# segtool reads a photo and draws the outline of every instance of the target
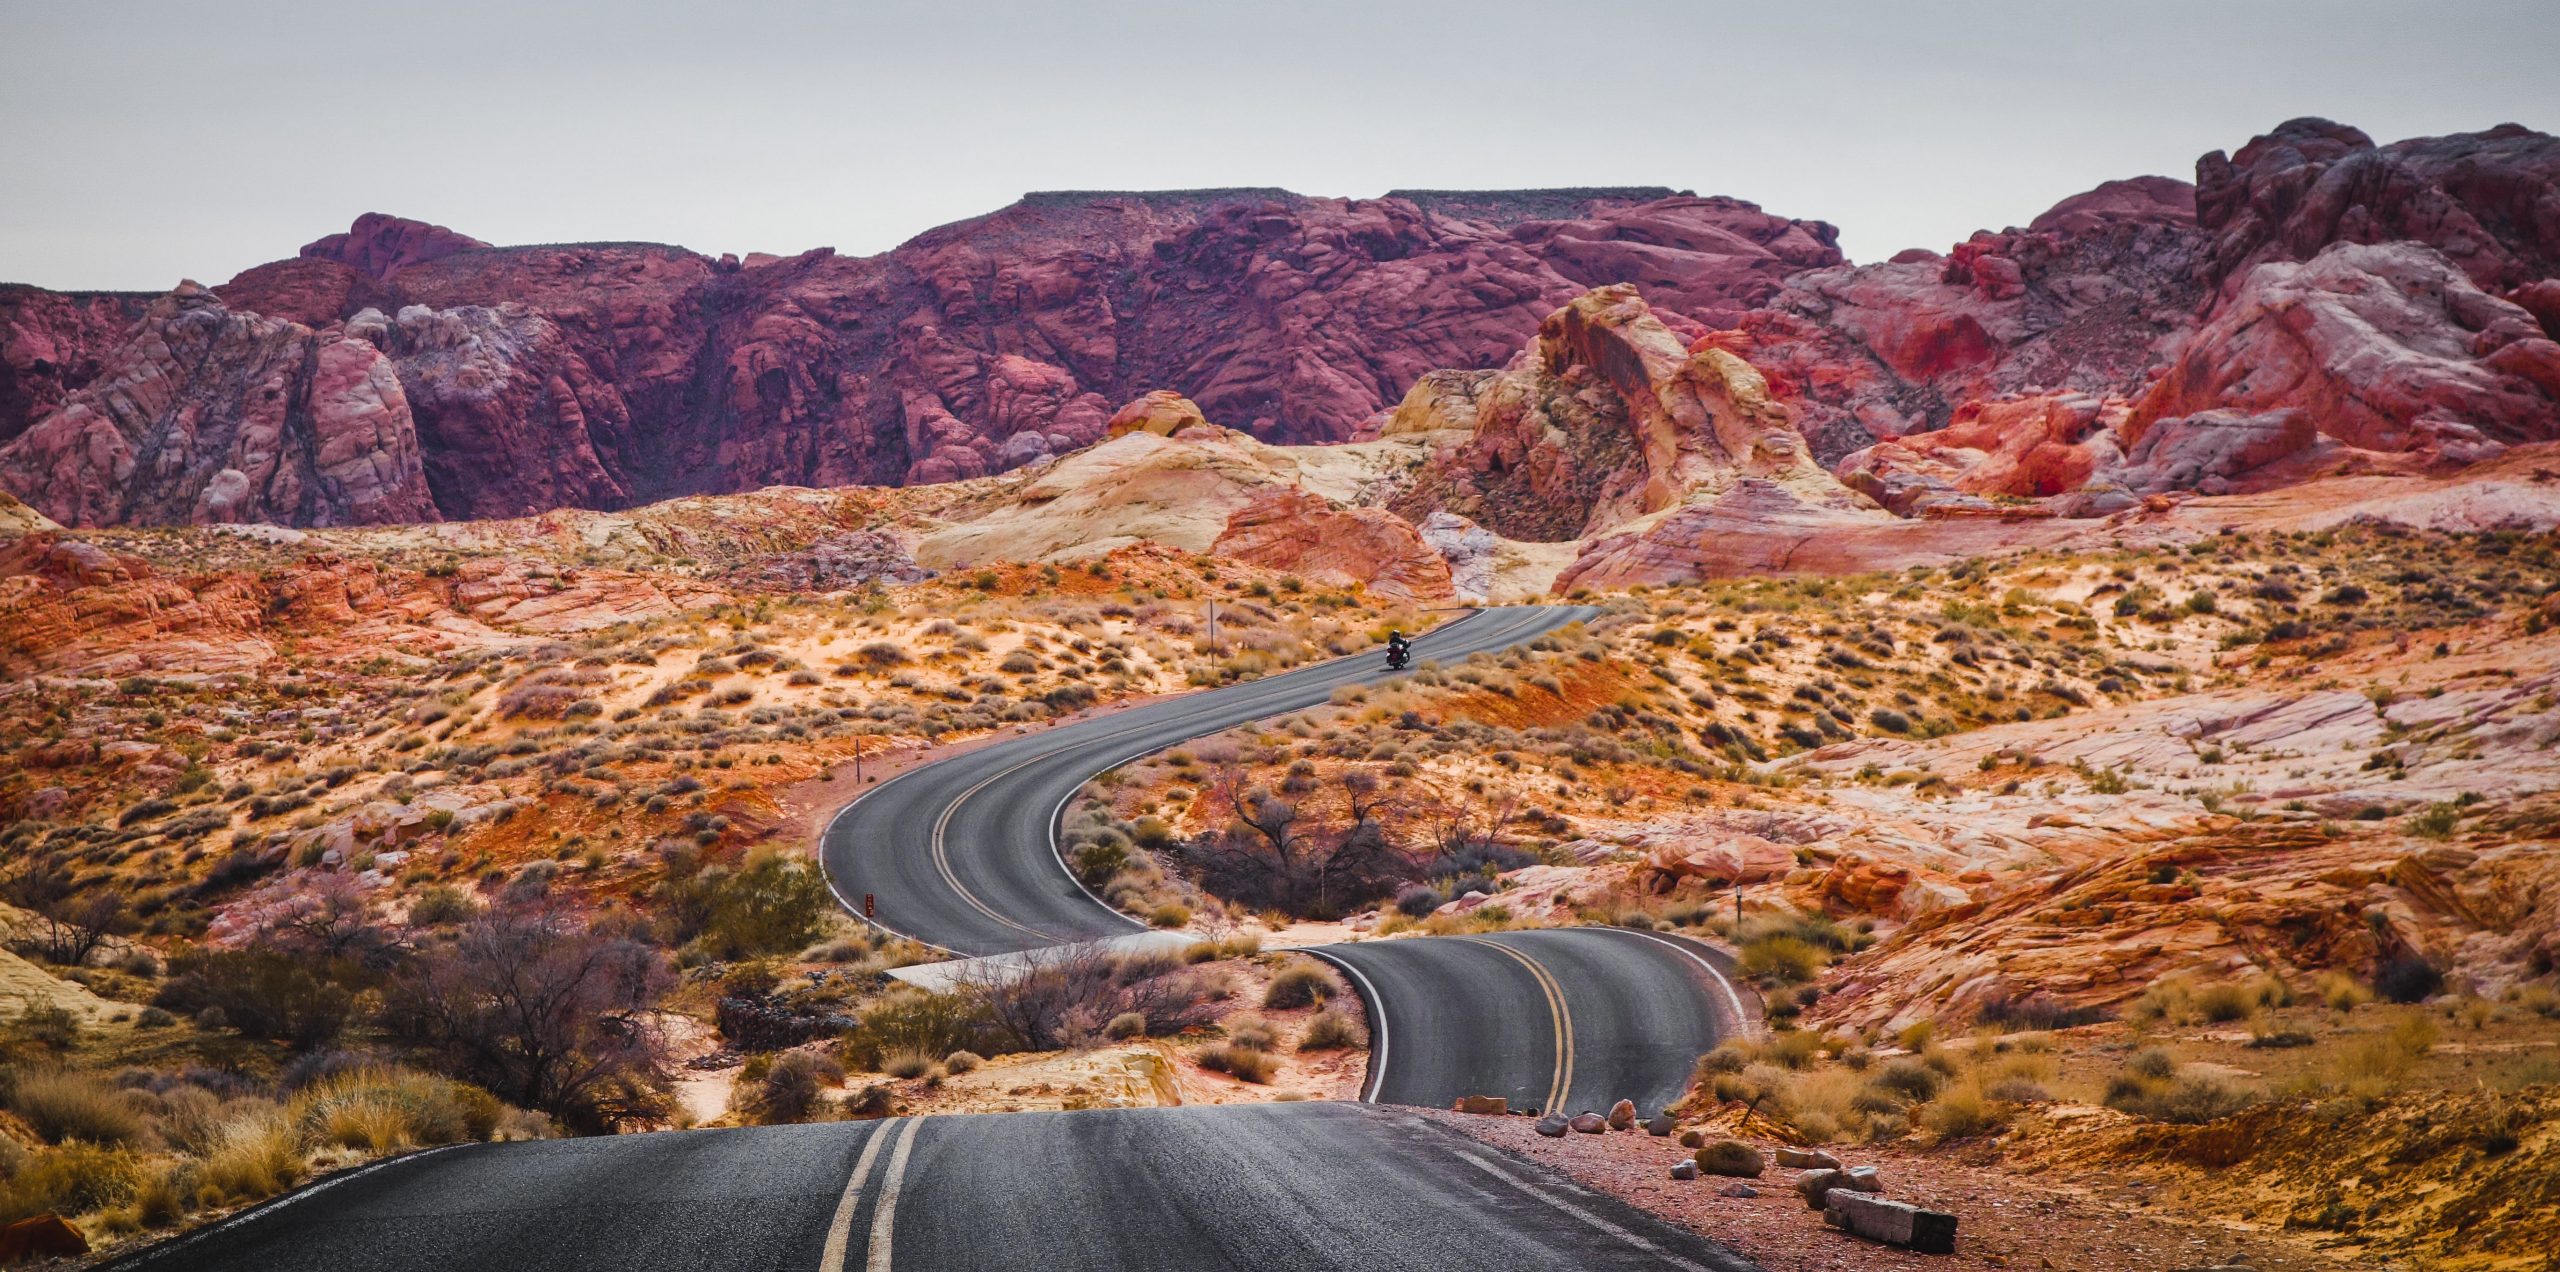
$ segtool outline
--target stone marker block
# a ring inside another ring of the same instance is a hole
[[[1456,1112],[1467,1114],[1490,1115],[1505,1115],[1509,1112],[1507,1097],[1479,1095],[1459,1096],[1453,1107]]]
[[[1835,1187],[1826,1198],[1825,1222],[1861,1237],[1926,1253],[1953,1254],[1958,1219],[1953,1214],[1923,1209],[1901,1201]]]

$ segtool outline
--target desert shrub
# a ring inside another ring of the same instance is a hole
[[[30,1043],[56,1051],[68,1051],[78,1044],[82,1031],[80,1017],[67,1007],[54,1004],[29,1003],[11,1023],[13,1032]]]
[[[912,1052],[931,1056],[973,1049],[994,1049],[989,1038],[996,1032],[993,1020],[980,1002],[964,993],[937,994],[909,987],[894,988],[871,1004],[841,1047],[846,1060],[857,1068],[879,1071],[891,1053]]]
[[[2257,1096],[2211,1076],[2185,1071],[2166,1051],[2152,1047],[2129,1057],[2123,1070],[2109,1082],[2102,1101],[2109,1107],[2152,1120],[2184,1124],[2203,1124],[2239,1111],[2257,1102]]]
[[[1147,1032],[1147,1022],[1142,1014],[1135,1012],[1123,1012],[1111,1019],[1106,1026],[1105,1036],[1113,1041],[1124,1041],[1142,1036]]]
[[[1937,1069],[1918,1059],[1901,1056],[1889,1062],[1869,1080],[1874,1086],[1901,1096],[1914,1103],[1928,1100],[1936,1096],[1945,1079]]]
[[[1759,1177],[1766,1169],[1766,1159],[1758,1147],[1739,1140],[1721,1139],[1707,1142],[1696,1150],[1693,1159],[1701,1172],[1707,1174],[1751,1178]]]
[[[2373,1001],[2373,994],[2365,984],[2342,972],[2323,972],[2315,982],[2315,993],[2331,1010],[2346,1011]]]
[[[1195,1058],[1204,1069],[1227,1074],[1247,1084],[1267,1084],[1276,1072],[1277,1062],[1267,1051],[1237,1043],[1211,1043],[1195,1053]]]
[[[1310,1022],[1299,1043],[1299,1050],[1306,1051],[1359,1048],[1367,1045],[1365,1030],[1347,1014],[1326,1010],[1317,1014]]]
[[[653,892],[672,941],[713,959],[734,960],[798,951],[822,933],[834,903],[821,872],[806,863],[779,852],[761,853],[739,868],[708,865],[688,846],[672,845],[661,848],[661,860],[666,872]]]
[[[192,1164],[181,1164],[150,1173],[143,1182],[132,1205],[134,1218],[142,1227],[154,1229],[169,1227],[181,1220],[193,1207],[197,1173]]]
[[[2177,1063],[2173,1055],[2162,1048],[2147,1048],[2130,1055],[2124,1066],[2126,1072],[2147,1080],[2159,1080],[2168,1078],[2176,1072]]]
[[[279,1193],[299,1181],[306,1167],[295,1126],[282,1110],[269,1105],[244,1109],[220,1128],[212,1150],[205,1158],[200,1171],[201,1188],[216,1203],[237,1203],[257,1200]]]
[[[333,1073],[310,1083],[297,1092],[287,1109],[305,1140],[385,1153],[406,1147],[482,1141],[495,1131],[505,1110],[502,1104],[485,1090],[441,1077],[392,1066],[369,1065]]]
[[[301,1052],[326,1047],[343,1033],[356,1006],[352,992],[315,971],[308,961],[273,948],[183,951],[171,960],[171,976],[153,999],[153,1005],[188,1016],[217,1012],[221,1021],[247,1037],[283,1042]]]
[[[1233,1045],[1264,1051],[1273,1050],[1277,1043],[1277,1031],[1267,1022],[1255,1017],[1243,1016],[1227,1021],[1225,1027],[1228,1039]]]
[[[1725,1042],[1699,1058],[1694,1069],[1693,1082],[1703,1084],[1717,1074],[1739,1073],[1756,1058],[1756,1046],[1746,1041]]]
[[[831,1061],[806,1051],[787,1052],[775,1060],[747,1103],[747,1110],[758,1124],[773,1125],[806,1122],[825,1110],[824,1088],[843,1079],[843,1071]]]
[[[932,1066],[934,1062],[930,1055],[918,1050],[906,1049],[890,1053],[883,1058],[881,1072],[898,1079],[913,1079],[923,1076]]]
[[[2004,1127],[2007,1122],[2006,1110],[1979,1085],[1965,1081],[1944,1090],[1920,1111],[1919,1119],[1922,1126],[1940,1139],[1964,1138],[1984,1134]]]
[[[2224,981],[2206,987],[2196,993],[2192,1000],[2194,1012],[2206,1022],[2224,1023],[2246,1019],[2256,1012],[2260,1005],[2255,987],[2234,981]]]
[[[1400,913],[1413,918],[1421,918],[1438,909],[1448,899],[1440,890],[1424,884],[1410,884],[1397,892],[1394,902],[1395,907]]]
[[[1102,1036],[1111,1019],[1131,1011],[1143,1017],[1151,1034],[1174,1035],[1216,1018],[1216,980],[1169,955],[1116,956],[1104,946],[1060,946],[1035,953],[1027,970],[1008,977],[991,977],[969,984],[964,991],[983,1006],[999,1032],[1019,1049],[1047,1050],[1084,1045]]]
[[[411,959],[385,989],[381,1022],[388,1036],[437,1059],[440,1067],[517,1105],[550,1113],[582,1131],[601,1131],[628,1120],[657,1118],[666,1108],[667,1073],[664,1046],[651,1014],[674,981],[664,953],[644,939],[638,920],[626,912],[585,913],[538,899],[498,906]]]
[[[2007,1030],[2042,1031],[2070,1028],[2099,1022],[2108,1018],[2105,1010],[2097,1007],[2068,1007],[2045,995],[2039,993],[2021,997],[1999,994],[1985,1001],[1977,1014],[1978,1022]]]
[[[71,1070],[34,1070],[18,1074],[9,1093],[7,1105],[47,1142],[57,1144],[72,1140],[107,1146],[133,1145],[147,1138],[148,1125],[129,1094],[95,1075]]]
[[[973,1072],[983,1064],[983,1059],[975,1053],[964,1049],[951,1052],[943,1061],[946,1072],[955,1076]]]
[[[2422,1001],[2441,991],[2445,982],[2442,972],[2426,959],[2414,954],[2402,954],[2383,962],[2374,979],[2374,988],[2383,997],[2397,1003],[2413,1003]]]
[[[1746,976],[1768,984],[1796,984],[1812,979],[1827,964],[1824,952],[1813,943],[1793,933],[1769,932],[1747,938],[1741,948],[1740,967]]]
[[[1309,960],[1299,959],[1290,962],[1275,974],[1264,996],[1264,1006],[1276,1010],[1286,1010],[1312,1006],[1321,1001],[1328,1001],[1340,991],[1340,984],[1327,969]]]
[[[128,1204],[138,1195],[145,1177],[139,1160],[131,1151],[80,1142],[74,1142],[34,1154],[0,1189],[0,1222],[10,1222],[40,1214],[81,1215]]]
[[[468,894],[454,886],[438,884],[422,889],[410,905],[409,922],[423,926],[440,926],[468,921],[479,913],[481,906]]]
[[[2459,802],[2448,801],[2431,804],[2408,820],[2411,833],[2429,839],[2445,839],[2450,837],[2459,824],[2465,807]]]

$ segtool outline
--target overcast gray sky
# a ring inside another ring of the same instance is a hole
[[[2387,140],[2515,122],[2560,130],[2560,2],[2312,3],[2307,2],[1926,4],[1347,0],[1337,3],[641,3],[113,3],[7,0],[0,21],[0,278],[58,287],[161,289],[186,276],[215,282],[376,210],[436,221],[495,243],[659,239],[710,252],[881,251],[933,225],[995,209],[1029,189],[1281,185],[1309,194],[1371,196],[1390,188],[1658,184],[1749,198],[1777,212],[1834,221],[1860,261],[2025,221],[2060,197],[2115,176],[2192,173],[2193,160],[2299,114],[2327,115]]]

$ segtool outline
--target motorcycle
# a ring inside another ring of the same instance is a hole
[[[1410,665],[1410,646],[1394,645],[1388,648],[1386,657],[1388,670],[1404,670]]]

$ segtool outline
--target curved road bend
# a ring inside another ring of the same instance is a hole
[[[1368,1105],[1300,1104],[935,1117],[468,1146],[414,1155],[317,1185],[213,1228],[115,1262],[115,1272],[448,1272],[476,1268],[595,1269],[616,1272],[789,1272],[1086,1270],[1304,1272],[1482,1272],[1483,1268],[1676,1269],[1682,1272],[1756,1272],[1752,1265],[1715,1244],[1416,1116]]]
[[[821,858],[840,899],[858,914],[862,896],[874,897],[878,925],[963,956],[988,955],[1127,934],[1144,926],[1088,895],[1057,859],[1051,836],[1055,813],[1091,776],[1125,761],[1254,720],[1320,705],[1340,686],[1390,680],[1381,654],[1372,652],[1315,664],[1263,679],[1163,701],[1002,741],[901,775],[867,792],[840,811],[822,834]],[[1508,648],[1596,614],[1589,606],[1521,606],[1478,611],[1417,638],[1416,658],[1452,661],[1477,652]]]
[[[1630,1098],[1648,1112],[1677,1100],[1698,1055],[1745,1026],[1746,1013],[1705,945],[1647,933],[1581,929],[1354,943],[1314,951],[1348,971],[1373,1017],[1371,1075],[1364,1099],[1440,1106],[1463,1094],[1503,1094],[1517,1108],[1583,1110]],[[841,811],[822,837],[823,861],[840,898],[875,897],[880,925],[957,953],[983,955],[1128,934],[1144,926],[1086,894],[1059,862],[1051,837],[1057,809],[1094,774],[1130,759],[1253,720],[1321,704],[1340,685],[1388,680],[1382,657],[1369,653],[1016,738],[911,771],[867,793]],[[1445,661],[1521,643],[1593,614],[1585,607],[1530,606],[1484,610],[1419,638],[1417,656]]]
[[[1308,950],[1346,969],[1368,1005],[1372,1023],[1371,1072],[1362,1098],[1376,1102],[1444,1107],[1460,1095],[1503,1095],[1514,1110],[1598,1111],[1624,1097],[1647,1116],[1676,1102],[1685,1091],[1697,1058],[1724,1039],[1747,1031],[1748,1014],[1725,976],[1730,970],[1723,952],[1685,938],[1616,928],[1585,927],[1347,943]]]

